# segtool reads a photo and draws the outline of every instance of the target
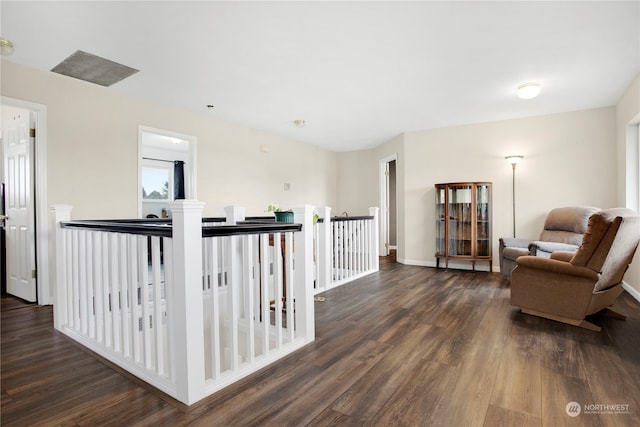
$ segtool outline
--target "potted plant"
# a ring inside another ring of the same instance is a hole
[[[267,211],[269,212],[273,212],[275,216],[275,221],[282,223],[292,223],[294,220],[294,216],[293,211],[289,210],[283,210],[276,204],[269,204]]]
[[[280,208],[277,204],[270,204],[267,209],[267,212],[273,212],[275,216],[275,221],[282,223],[294,223],[294,215],[291,209],[284,210]],[[319,221],[319,216],[317,212],[314,212],[313,217],[313,223],[314,225]]]

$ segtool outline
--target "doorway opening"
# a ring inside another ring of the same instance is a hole
[[[165,218],[170,215],[169,202],[178,199],[196,199],[196,137],[170,131],[139,126],[139,146],[138,215],[142,218]]]
[[[397,218],[397,155],[394,155],[380,160],[380,237],[380,256],[397,255],[398,241]]]

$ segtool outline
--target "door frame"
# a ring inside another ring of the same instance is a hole
[[[381,256],[389,256],[389,221],[388,208],[389,210],[387,183],[388,179],[386,173],[387,167],[389,162],[394,161],[396,162],[396,174],[398,170],[398,154],[394,154],[379,160],[379,177],[380,199],[380,227],[379,252]],[[397,184],[398,180],[396,175],[396,208],[397,210],[397,200],[398,199]],[[397,219],[396,221],[396,239],[399,235],[397,228]]]
[[[35,154],[32,163],[34,174],[35,192],[34,196],[35,206],[35,235],[36,255],[36,272],[37,304],[42,305],[52,304],[54,300],[53,291],[50,287],[49,238],[49,213],[47,189],[47,107],[41,104],[9,97],[0,96],[0,104],[27,110],[35,114],[35,124],[36,132],[34,150]]]
[[[188,142],[189,146],[188,149],[189,173],[185,175],[185,187],[187,199],[197,199],[197,137],[195,136],[158,128],[142,125],[138,125],[138,172],[137,195],[138,217],[142,217],[142,194],[140,190],[142,187],[142,178],[141,169],[145,161],[143,158],[143,152],[142,135],[145,133],[151,133],[180,139]]]

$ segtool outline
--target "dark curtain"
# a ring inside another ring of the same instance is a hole
[[[185,199],[185,194],[184,171],[184,161],[174,161],[174,199],[176,200],[181,199]]]

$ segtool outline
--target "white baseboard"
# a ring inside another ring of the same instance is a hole
[[[627,283],[623,281],[622,284],[623,288],[635,299],[639,302],[640,302],[640,291],[637,290]]]
[[[402,258],[397,258],[397,262],[398,262],[405,265],[418,266],[432,267],[436,267],[436,266],[435,262],[431,261],[415,260],[406,259]]]

